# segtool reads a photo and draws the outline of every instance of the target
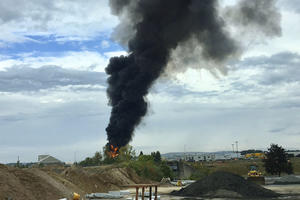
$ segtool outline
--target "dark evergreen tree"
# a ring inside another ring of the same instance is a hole
[[[154,161],[158,163],[161,162],[161,155],[159,151],[155,152],[152,152],[151,155],[153,157]]]
[[[277,174],[279,177],[283,171],[284,172],[288,173],[288,157],[286,152],[285,149],[280,146],[279,146],[276,144],[271,144],[271,145],[267,152],[266,153],[266,157],[264,160],[264,165],[266,172],[272,174],[272,175]],[[291,164],[290,162],[290,167],[292,167]]]
[[[144,155],[142,150],[139,155],[139,156],[143,156]]]
[[[159,151],[157,151],[154,159],[155,162],[161,162],[161,155]]]

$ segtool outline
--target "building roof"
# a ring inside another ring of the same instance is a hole
[[[38,163],[49,164],[63,163],[61,161],[52,156],[48,155],[39,155],[38,158]]]

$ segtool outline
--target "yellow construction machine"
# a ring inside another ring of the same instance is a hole
[[[258,170],[258,166],[256,165],[251,165],[250,167],[250,171],[249,169],[247,180],[253,182],[257,184],[264,185],[265,183],[265,178],[262,173]]]
[[[80,200],[80,195],[74,192],[73,195],[73,200]]]

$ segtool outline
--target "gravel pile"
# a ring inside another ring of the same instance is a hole
[[[261,186],[246,180],[242,177],[231,173],[225,172],[215,172],[209,176],[202,179],[178,191],[175,191],[171,193],[173,195],[191,197],[199,197],[222,198],[270,198],[279,196],[280,195],[270,190],[266,189]]]
[[[275,181],[274,184],[280,185],[289,184],[300,184],[300,178],[297,177],[293,175],[289,175],[287,176],[281,177],[280,179]]]

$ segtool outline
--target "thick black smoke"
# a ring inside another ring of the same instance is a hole
[[[182,57],[188,58],[185,54],[189,54],[189,51],[184,51],[192,42],[194,46],[201,46],[201,58],[218,62],[221,62],[236,54],[239,50],[239,46],[229,35],[225,30],[225,23],[217,11],[218,5],[216,0],[110,0],[110,4],[113,14],[118,15],[121,22],[114,34],[114,38],[122,44],[127,44],[128,52],[128,56],[124,56],[111,58],[110,62],[106,69],[106,73],[109,75],[107,92],[112,109],[109,124],[106,129],[108,137],[108,143],[114,146],[121,147],[127,144],[131,141],[135,128],[146,114],[148,105],[145,98],[154,82],[165,70],[170,58],[172,51],[179,47],[183,46],[186,48],[181,48]],[[183,68],[188,66],[180,66]]]
[[[157,78],[163,73],[168,61],[171,50],[176,48],[180,42],[181,43],[193,37],[201,44],[203,56],[208,59],[224,60],[230,55],[234,53],[237,49],[235,42],[224,33],[224,23],[218,16],[215,0],[133,0],[129,1],[119,0],[109,0],[114,14],[122,15],[127,12],[127,17],[132,19],[135,34],[129,41],[128,46],[129,56],[113,57],[105,71],[109,75],[108,82],[109,86],[107,92],[112,108],[110,120],[108,127],[106,128],[109,144],[120,147],[129,143],[132,137],[135,128],[146,114],[148,105],[145,99],[149,89]]]
[[[267,38],[281,36],[281,14],[276,6],[277,6],[277,0],[236,0],[236,4],[222,8],[221,6],[218,8],[220,15],[226,22],[226,28],[231,35],[231,37],[234,37],[240,48],[237,54],[233,54],[225,61],[234,61],[238,59],[246,49],[248,49],[252,44],[256,44],[263,41]],[[219,72],[226,74],[227,70],[226,65],[229,62],[220,62],[217,60],[208,60],[202,54],[201,56],[202,46],[191,37],[189,40],[179,45],[176,49],[172,51],[171,58],[168,64],[167,71],[167,75],[172,74],[175,72],[184,72],[187,68],[181,66],[189,66],[189,68],[204,68],[210,71],[213,75],[218,76]],[[203,38],[199,41],[204,41],[207,39]],[[125,35],[123,35],[123,39],[126,39]],[[217,44],[216,48],[220,48]],[[226,50],[227,46],[223,46]]]

